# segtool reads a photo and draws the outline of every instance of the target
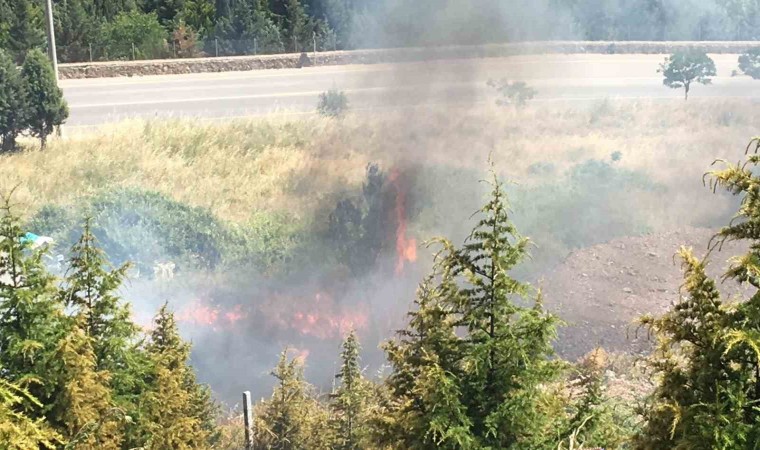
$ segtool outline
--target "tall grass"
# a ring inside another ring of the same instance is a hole
[[[92,130],[69,130],[67,138],[53,141],[45,151],[36,150],[31,142],[27,151],[0,157],[0,192],[18,185],[14,200],[25,205],[24,211],[29,215],[45,204],[69,204],[103,190],[118,187],[151,190],[188,205],[204,207],[226,221],[247,222],[261,210],[280,211],[309,218],[325,201],[361,184],[367,162],[375,161],[387,166],[410,161],[482,170],[490,153],[505,176],[526,184],[551,174],[536,174],[535,164],[551,164],[557,173],[589,158],[605,159],[619,151],[621,167],[643,171],[655,181],[676,187],[683,180],[698,180],[712,157],[741,148],[747,137],[755,134],[760,112],[751,101],[696,100],[692,102],[607,101],[579,107],[538,104],[514,112],[495,107],[440,111],[421,109],[347,116],[342,122],[311,116],[294,118],[281,115],[214,123],[191,120],[149,121],[129,121]],[[689,192],[677,191],[688,201]]]

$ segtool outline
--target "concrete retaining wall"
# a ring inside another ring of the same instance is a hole
[[[343,51],[317,53],[316,64],[323,65],[365,64],[435,60],[498,57],[532,54],[566,54],[589,53],[618,54],[665,54],[687,48],[698,48],[711,53],[741,53],[752,47],[760,47],[760,42],[570,42],[542,42],[471,46]],[[198,73],[293,68],[302,67],[301,55],[297,54],[274,55],[139,61],[130,61],[63,64],[59,68],[61,78],[72,79]],[[309,54],[310,59],[314,58],[314,54]]]

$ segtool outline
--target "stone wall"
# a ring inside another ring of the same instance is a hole
[[[699,48],[711,53],[742,53],[749,47],[760,46],[759,42],[574,42],[567,41],[448,47],[342,51],[316,53],[316,58],[310,53],[308,63],[322,65],[366,64],[454,59],[501,57],[513,55],[538,54],[569,54],[588,53],[611,54],[666,54],[683,48]],[[60,78],[70,79],[198,73],[294,68],[304,65],[301,55],[297,54],[208,58],[81,63],[60,65]]]

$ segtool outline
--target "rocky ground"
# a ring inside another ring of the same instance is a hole
[[[544,292],[547,306],[560,314],[567,324],[561,331],[557,348],[565,358],[575,359],[585,354],[598,345],[610,350],[638,354],[645,353],[650,347],[646,332],[636,326],[635,320],[644,314],[662,314],[678,299],[682,280],[680,261],[674,256],[681,245],[693,247],[695,254],[702,257],[707,251],[707,244],[717,230],[691,228],[662,234],[622,238],[574,252],[558,267],[544,278]],[[717,278],[726,270],[728,258],[741,253],[746,246],[741,243],[726,243],[721,251],[715,250],[710,257],[709,274]],[[718,285],[726,296],[738,294],[747,295],[752,291],[746,286],[740,286],[729,280]]]

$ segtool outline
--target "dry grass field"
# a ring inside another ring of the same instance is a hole
[[[295,215],[310,215],[322,198],[362,183],[365,165],[372,161],[387,165],[409,162],[444,165],[484,171],[490,153],[500,174],[525,185],[536,181],[535,164],[550,163],[557,172],[587,158],[607,159],[618,151],[620,167],[643,171],[654,181],[669,186],[675,203],[692,205],[698,211],[694,189],[679,189],[683,183],[697,187],[702,174],[717,156],[737,160],[748,139],[756,133],[760,107],[749,101],[694,100],[687,103],[607,100],[576,107],[539,104],[520,110],[495,107],[447,111],[422,109],[354,115],[338,121],[319,117],[278,115],[226,122],[178,121],[130,121],[93,130],[69,130],[65,139],[54,140],[45,151],[38,151],[30,140],[26,152],[0,156],[0,192],[16,186],[15,201],[23,204],[26,215],[46,204],[67,204],[110,187],[135,187],[157,191],[181,202],[207,208],[225,220],[244,221],[260,210],[286,210]]]

